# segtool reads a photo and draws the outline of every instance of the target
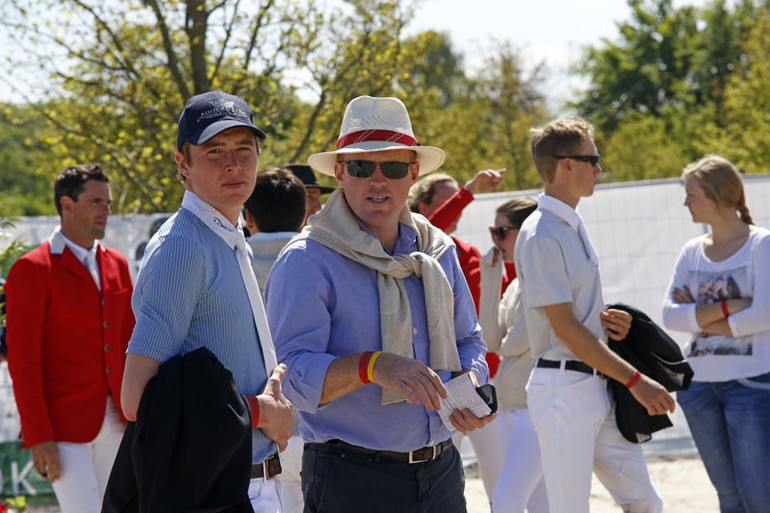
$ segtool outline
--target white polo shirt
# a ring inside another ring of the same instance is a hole
[[[533,357],[553,360],[578,359],[555,335],[543,307],[563,303],[572,303],[574,317],[594,334],[598,339],[606,343],[606,337],[601,326],[600,315],[604,308],[598,264],[598,259],[585,229],[581,227],[583,221],[579,214],[567,204],[551,196],[541,194],[538,199],[538,209],[526,219],[522,226],[515,246],[514,259],[522,292],[522,300],[526,310],[526,323]]]

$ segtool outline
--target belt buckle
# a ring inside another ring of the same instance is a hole
[[[263,480],[269,480],[279,474],[278,473],[272,474],[270,468],[270,463],[274,460],[279,457],[276,453],[266,459],[262,464],[263,468]]]
[[[436,458],[437,454],[437,445],[433,445],[435,446],[432,446],[432,455],[430,458],[417,460],[414,459],[414,452],[417,452],[415,451],[410,451],[409,454],[409,458],[408,463],[411,464],[420,463],[430,461]]]

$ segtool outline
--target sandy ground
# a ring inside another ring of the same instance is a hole
[[[672,457],[655,456],[648,458],[648,465],[655,484],[664,501],[664,512],[673,513],[718,513],[718,504],[716,494],[708,479],[700,458],[696,456]],[[475,467],[466,468],[466,496],[468,503],[468,513],[490,513],[488,501]],[[616,513],[621,511],[600,483],[594,478],[590,504],[592,513]],[[60,513],[59,507],[53,505],[35,505],[28,508],[28,513]]]
[[[695,455],[679,457],[659,456],[648,457],[648,467],[656,487],[664,502],[664,513],[719,513],[717,494],[708,479],[705,469],[699,457]],[[488,501],[482,484],[475,469],[471,467],[466,469],[466,496],[468,503],[468,513],[490,513]],[[616,513],[621,511],[601,484],[594,475],[590,505],[591,513]]]

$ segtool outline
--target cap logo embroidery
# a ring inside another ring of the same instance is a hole
[[[220,98],[215,101],[209,102],[213,107],[202,112],[201,113],[196,121],[197,123],[205,119],[208,119],[220,117],[224,115],[228,115],[249,120],[249,116],[242,110],[236,107],[233,101],[222,98]]]

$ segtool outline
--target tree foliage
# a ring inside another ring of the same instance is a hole
[[[746,58],[729,78],[725,86],[724,126],[719,132],[719,151],[734,162],[742,170],[749,173],[768,172],[768,162],[770,162],[770,18],[762,11],[744,46]]]
[[[446,148],[450,156],[444,168],[463,181],[483,167],[508,167],[508,186],[537,186],[534,171],[527,154],[528,128],[544,119],[543,97],[537,90],[540,70],[526,77],[514,49],[501,44],[477,76],[467,77],[447,35],[429,31],[408,37],[403,33],[413,14],[409,0],[345,0],[339,9],[323,10],[312,1],[262,0],[257,5],[235,0],[132,0],[104,3],[93,0],[9,0],[9,14],[3,21],[30,51],[23,56],[8,56],[13,67],[37,54],[36,66],[54,78],[36,108],[47,120],[49,128],[40,134],[40,140],[52,153],[60,168],[78,161],[102,161],[112,176],[115,212],[173,211],[177,206],[183,189],[175,183],[173,158],[177,117],[189,95],[220,88],[245,98],[253,107],[258,126],[268,133],[260,167],[306,161],[308,154],[335,146],[344,106],[357,95],[398,96],[408,105],[419,140]],[[46,53],[34,54],[40,40],[45,40]]]
[[[763,38],[762,29],[767,30],[767,0],[714,1],[700,9],[689,6],[674,8],[672,0],[627,0],[632,9],[631,19],[618,25],[619,37],[616,41],[605,40],[599,45],[587,50],[583,72],[591,81],[574,106],[579,113],[595,122],[599,126],[607,170],[613,179],[624,180],[678,175],[685,164],[706,154],[718,152],[741,163],[744,169],[754,172],[766,169],[766,125],[763,108],[769,77],[766,70],[767,40]]]
[[[0,164],[0,217],[7,217],[23,215],[51,215],[56,213],[52,203],[53,192],[47,177],[54,169],[54,160],[52,152],[36,137],[45,127],[45,120],[30,109],[15,105],[0,105]]]
[[[124,2],[104,2],[92,0],[9,0],[9,14],[3,21],[31,51],[17,59],[27,60],[40,40],[47,41],[45,53],[37,56],[37,64],[54,78],[39,108],[52,127],[42,138],[63,165],[79,161],[101,161],[116,175],[117,211],[164,211],[177,206],[182,188],[173,186],[176,121],[188,96],[213,89],[221,89],[246,98],[253,107],[258,125],[267,131],[283,159],[298,160],[314,149],[328,144],[331,119],[354,92],[377,94],[391,93],[395,78],[393,71],[403,66],[399,35],[410,14],[409,8],[390,0],[347,0],[340,11],[321,11],[314,2],[263,0],[255,4],[238,0],[128,0]],[[301,104],[296,93],[300,87],[314,98]]]

